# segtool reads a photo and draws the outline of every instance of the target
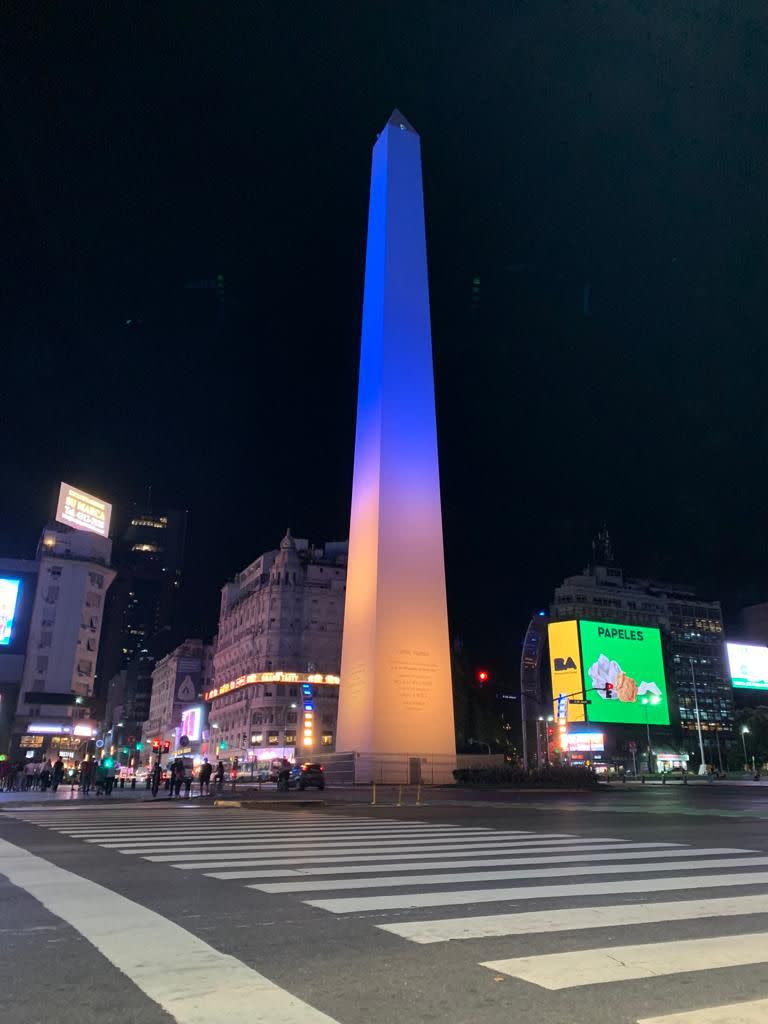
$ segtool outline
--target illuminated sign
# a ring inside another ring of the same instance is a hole
[[[299,684],[319,684],[338,686],[340,681],[339,676],[276,671],[278,672],[269,672],[253,673],[223,684],[204,693],[203,700],[209,701],[241,688],[262,683]]]
[[[19,740],[19,746],[22,748],[42,748],[44,740],[42,735],[22,735]]]
[[[569,699],[582,699],[583,689],[578,629],[576,620],[549,623],[547,628],[548,632],[550,664],[553,693],[555,697],[554,715],[557,723],[556,750],[563,751],[567,750],[567,740],[568,722],[581,722],[585,721],[584,706],[569,704]]]
[[[741,644],[728,642],[726,645],[733,688],[768,690],[768,648],[764,646]]]
[[[579,621],[584,680],[584,690],[587,701],[587,718],[590,722],[665,725],[670,722],[660,631],[654,628],[599,622]]]
[[[21,584],[21,580],[17,578],[10,578],[2,577],[0,581],[0,646],[7,646],[11,644],[17,607]]]
[[[56,521],[82,531],[91,532],[103,537],[108,537],[112,510],[112,506],[108,503],[66,483],[62,482],[60,486],[60,490],[56,513]]]
[[[27,733],[33,735],[43,734],[46,735],[69,735],[73,734],[78,737],[90,738],[95,734],[95,730],[91,726],[80,724],[73,726],[58,724],[52,724],[33,722],[27,726]]]
[[[200,740],[202,728],[202,713],[203,709],[199,706],[195,706],[184,710],[182,714],[180,732],[181,737],[186,736],[190,742],[196,742]]]
[[[594,732],[573,732],[568,735],[567,742],[569,752],[600,752],[604,751],[604,738],[603,733]]]

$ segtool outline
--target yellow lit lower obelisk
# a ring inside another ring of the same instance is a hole
[[[340,700],[336,750],[356,753],[356,781],[450,781],[455,762],[455,738],[447,613],[420,148],[420,137],[398,111],[394,112],[374,146],[370,195],[349,556],[342,653]]]

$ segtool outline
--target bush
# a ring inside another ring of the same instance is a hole
[[[556,766],[526,771],[519,766],[499,766],[454,769],[453,776],[458,784],[484,786],[513,785],[547,788],[573,788],[588,789],[597,785],[597,780],[593,770],[580,767]]]

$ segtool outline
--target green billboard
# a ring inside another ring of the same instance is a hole
[[[589,702],[586,707],[587,720],[593,722],[669,725],[669,712],[660,633],[656,628],[609,623],[579,621],[585,697]]]

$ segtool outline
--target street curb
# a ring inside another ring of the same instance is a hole
[[[297,807],[303,808],[310,807],[325,807],[327,802],[324,800],[310,800],[286,801],[270,799],[259,800],[257,799],[249,799],[239,800],[235,799],[233,800],[214,800],[213,806],[220,808],[242,808],[247,809],[268,808],[291,809]]]

